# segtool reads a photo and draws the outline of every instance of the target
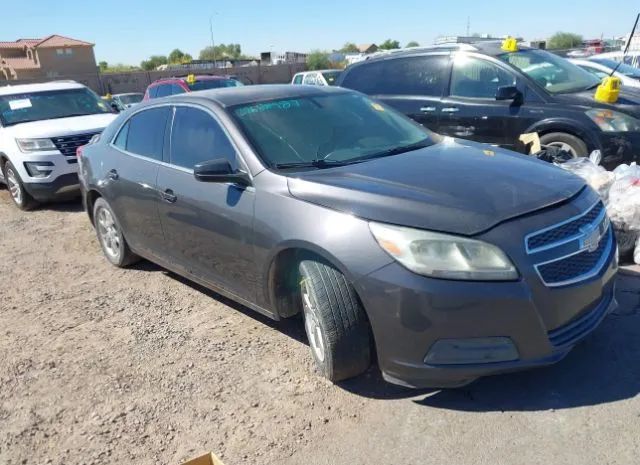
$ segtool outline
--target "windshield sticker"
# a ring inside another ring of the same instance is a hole
[[[249,114],[265,112],[266,111],[281,110],[285,111],[288,110],[301,107],[301,104],[299,100],[283,100],[274,102],[261,103],[249,106],[239,108],[236,112],[237,116],[241,117],[245,116]]]
[[[372,107],[376,110],[382,112],[386,111],[385,110],[383,106],[379,104],[374,102],[373,104],[372,102]]]
[[[18,110],[27,108],[31,108],[32,106],[30,99],[18,99],[16,100],[12,100],[8,102],[11,110]]]

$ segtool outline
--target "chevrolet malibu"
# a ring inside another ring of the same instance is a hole
[[[211,90],[150,101],[120,115],[101,135],[79,151],[83,198],[105,256],[115,266],[124,267],[143,257],[277,320],[302,314],[311,352],[321,373],[334,382],[365,372],[375,358],[386,380],[410,387],[460,386],[481,376],[550,364],[559,361],[615,307],[614,278],[617,267],[616,242],[601,200],[581,179],[553,166],[515,153],[433,134],[396,111],[357,92],[338,88],[284,85]]]

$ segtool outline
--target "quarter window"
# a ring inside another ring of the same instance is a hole
[[[199,109],[188,107],[177,107],[176,109],[171,137],[171,144],[170,159],[172,164],[192,170],[196,164],[205,161],[220,158],[228,159],[233,168],[237,168],[236,152],[225,133],[215,119],[207,113]]]
[[[498,66],[488,61],[463,55],[459,55],[454,60],[452,74],[450,95],[460,97],[474,98],[495,99],[498,88],[502,86],[512,86],[516,84],[515,76]]]
[[[441,97],[445,84],[445,72],[448,62],[448,56],[442,55],[432,55],[382,60],[357,66],[346,75],[342,85],[371,95],[403,95],[430,96]]]
[[[162,160],[163,146],[167,122],[171,112],[170,107],[166,106],[145,110],[134,115],[128,122],[126,126],[126,150],[132,153],[152,158],[158,160]],[[121,135],[119,133],[116,143],[117,147]]]

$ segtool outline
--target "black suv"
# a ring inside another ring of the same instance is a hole
[[[371,58],[348,67],[339,78],[338,85],[363,92],[395,107],[423,125],[441,134],[493,144],[513,149],[522,148],[517,140],[522,133],[538,131],[543,144],[561,146],[577,156],[584,156],[596,149],[602,150],[604,167],[608,168],[640,159],[640,92],[623,89],[616,104],[605,104],[594,100],[595,90],[600,82],[597,78],[557,55],[541,50],[522,46],[515,52],[504,52],[499,41],[475,44],[455,44],[377,54]]]

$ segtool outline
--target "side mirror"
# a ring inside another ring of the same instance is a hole
[[[519,100],[522,98],[522,94],[516,86],[501,86],[497,88],[496,96],[496,100]]]
[[[247,173],[233,169],[227,159],[221,158],[198,163],[194,168],[194,176],[198,181],[205,182],[227,183],[228,182],[234,183],[246,186],[251,184],[250,179]]]

